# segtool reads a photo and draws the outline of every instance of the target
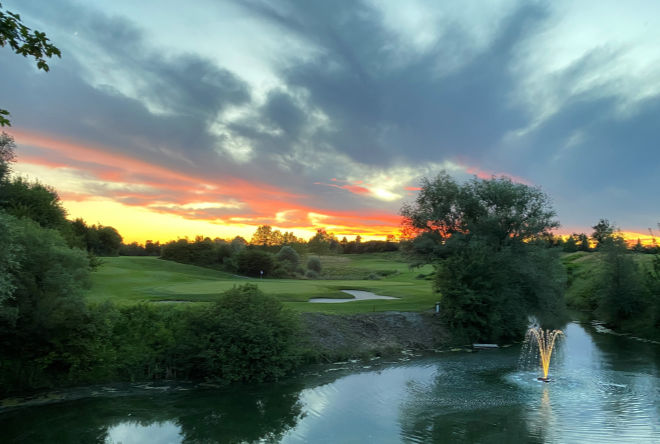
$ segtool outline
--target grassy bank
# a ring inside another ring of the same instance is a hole
[[[354,313],[378,311],[418,311],[429,310],[434,306],[437,296],[433,294],[430,281],[419,277],[432,271],[431,266],[410,270],[407,263],[394,253],[374,253],[373,254],[322,256],[323,279],[315,280],[273,279],[257,279],[241,277],[210,269],[167,261],[151,257],[125,257],[103,258],[103,264],[91,275],[92,285],[86,295],[87,300],[91,302],[111,301],[121,305],[161,301],[214,302],[220,294],[236,285],[255,282],[264,293],[274,296],[292,309],[305,312]],[[401,300],[358,301],[340,304],[317,304],[306,302],[311,298],[321,297],[340,298],[351,297],[340,291],[347,289],[371,291],[380,295],[397,297]]]
[[[566,293],[566,300],[569,307],[585,312],[602,321],[615,330],[651,339],[660,339],[660,284],[658,270],[657,256],[649,254],[634,254],[621,249],[589,253],[582,252],[565,255],[562,260],[567,270],[568,286]]]
[[[597,282],[595,278],[599,276],[603,271],[603,254],[598,252],[577,252],[563,255],[562,260],[567,272],[567,280],[566,300],[568,305],[573,308],[581,310],[593,310],[596,304],[597,298]],[[632,257],[637,265],[644,270],[650,267],[654,256],[649,254],[634,254]]]

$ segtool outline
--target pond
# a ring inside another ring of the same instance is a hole
[[[172,385],[98,389],[96,394],[82,399],[41,406],[16,408],[0,414],[0,436],[3,442],[78,442],[135,443],[224,442],[344,443],[451,442],[523,442],[554,443],[577,442],[660,442],[660,346],[601,332],[589,324],[570,323],[564,328],[565,338],[552,360],[550,371],[553,382],[543,383],[536,380],[539,371],[519,368],[519,347],[475,352],[446,352],[423,356],[404,356],[400,359],[342,363],[317,368],[297,378],[275,384],[209,389]]]

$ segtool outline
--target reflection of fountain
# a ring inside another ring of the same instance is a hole
[[[555,345],[556,338],[564,333],[560,330],[544,330],[540,328],[530,328],[527,333],[526,338],[526,342],[531,343],[532,347],[537,346],[540,357],[540,360],[543,372],[543,376],[536,379],[545,382],[549,382],[548,374],[552,352]]]

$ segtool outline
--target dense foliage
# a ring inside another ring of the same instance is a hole
[[[276,299],[262,294],[255,285],[245,285],[226,292],[216,303],[205,306],[178,307],[146,304],[126,306],[116,306],[109,303],[87,307],[76,295],[58,304],[49,303],[33,312],[28,308],[22,310],[14,327],[4,322],[1,336],[4,352],[0,358],[0,393],[95,382],[170,379],[214,380],[222,383],[261,381],[282,377],[298,363],[300,353],[296,346],[299,326],[296,317]]]
[[[276,264],[274,256],[270,253],[254,248],[246,248],[237,254],[237,271],[243,275],[255,277],[270,277],[274,270]]]
[[[0,208],[7,213],[19,218],[23,217],[28,218],[33,220],[43,227],[61,230],[65,228],[68,222],[66,218],[66,213],[55,190],[50,187],[37,182],[31,182],[20,177],[12,179],[8,179],[0,181]]]
[[[430,262],[436,266],[435,288],[441,295],[441,310],[452,328],[463,333],[471,340],[503,341],[521,338],[531,314],[543,319],[561,311],[564,282],[563,271],[556,252],[547,249],[542,239],[550,230],[558,225],[546,195],[537,188],[515,183],[505,178],[482,180],[476,178],[461,185],[444,172],[433,181],[425,180],[415,203],[403,207],[402,213],[410,231],[419,233],[409,247],[420,263]]]
[[[647,249],[629,248],[621,237],[613,231],[599,241],[598,251],[586,255],[579,253],[567,256],[564,263],[569,273],[569,286],[567,296],[568,303],[572,307],[590,312],[595,317],[615,329],[655,339],[660,338],[660,255],[640,254],[647,253]]]
[[[0,211],[0,231],[9,233],[1,238],[0,251],[4,252],[2,300],[0,322],[0,330],[2,386],[8,389],[14,387],[46,385],[63,375],[74,374],[88,365],[89,344],[81,341],[90,327],[88,321],[89,314],[82,297],[82,291],[88,280],[89,264],[87,255],[79,249],[71,249],[57,230],[42,228],[32,220],[15,218]]]

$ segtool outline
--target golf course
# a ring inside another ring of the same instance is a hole
[[[355,255],[329,255],[320,257],[323,268],[322,279],[267,279],[249,278],[207,268],[167,261],[153,257],[104,257],[98,269],[91,274],[91,285],[85,296],[89,303],[98,303],[109,301],[122,305],[145,303],[204,303],[216,301],[221,293],[237,285],[248,283],[257,284],[264,293],[274,296],[294,310],[334,313],[354,313],[380,311],[421,311],[433,309],[438,296],[432,292],[432,281],[426,278],[434,269],[429,265],[412,269],[399,253],[375,253]],[[352,298],[341,290],[359,290],[372,292],[379,295],[400,298],[391,300],[369,300],[338,304],[309,303],[310,298]]]

